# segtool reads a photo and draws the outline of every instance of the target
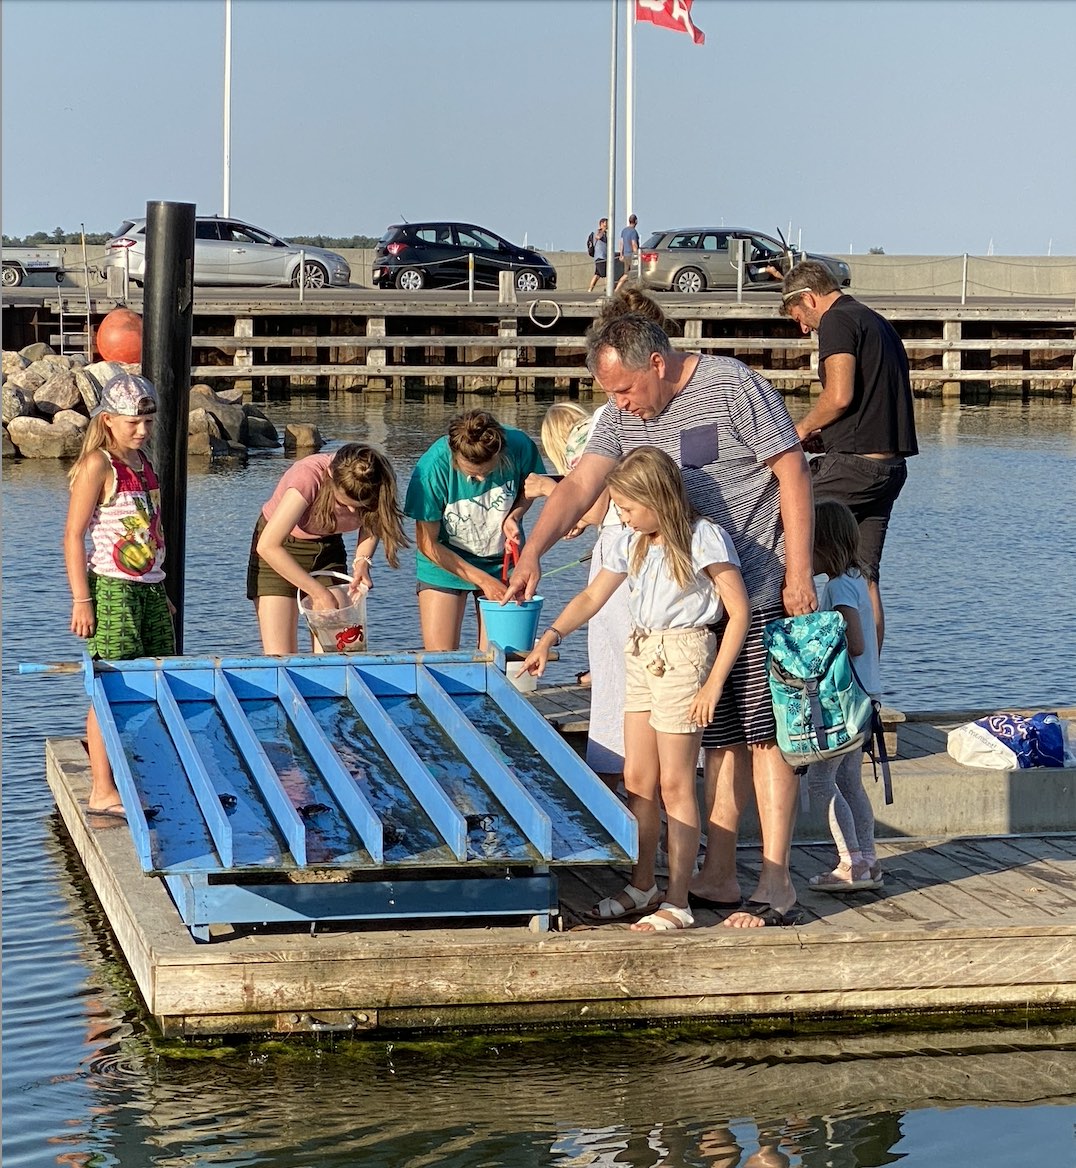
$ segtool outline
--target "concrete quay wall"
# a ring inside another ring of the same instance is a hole
[[[1076,256],[989,256],[841,255],[852,269],[851,293],[868,299],[873,295],[960,296],[965,289],[968,296],[1060,297],[1076,299]],[[586,291],[593,271],[593,260],[583,252],[547,252],[548,257],[557,270],[559,291]],[[373,249],[340,249],[352,267],[352,284],[370,287]],[[64,286],[84,286],[82,248],[77,245],[66,245]],[[102,246],[86,247],[91,288],[103,288],[104,281],[96,274],[105,253]],[[51,273],[27,277],[26,285],[57,285]]]

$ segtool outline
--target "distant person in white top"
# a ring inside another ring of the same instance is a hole
[[[835,610],[845,618],[849,655],[861,685],[873,699],[879,699],[881,690],[878,641],[875,635],[874,612],[867,584],[867,574],[859,555],[859,526],[849,507],[834,500],[819,500],[815,506],[814,547],[814,570],[822,576],[822,587],[818,587],[819,610]],[[813,890],[842,893],[881,887],[883,875],[875,853],[874,812],[862,781],[862,751],[858,748],[834,758],[811,763],[806,774],[812,803],[827,805],[830,829],[840,858],[836,869],[810,878],[809,885]]]
[[[629,279],[636,267],[640,248],[640,238],[637,229],[637,216],[633,213],[629,216],[627,226],[621,230],[617,254],[623,271],[616,285],[616,291]]]
[[[625,649],[626,669],[624,778],[630,808],[639,824],[639,856],[628,885],[617,895],[603,899],[588,915],[596,923],[646,914],[631,927],[636,931],[659,932],[690,928],[695,922],[688,905],[688,888],[701,840],[695,770],[704,726],[709,724],[732,666],[742,649],[750,622],[750,605],[732,539],[717,523],[699,517],[688,501],[680,471],[670,456],[656,447],[641,446],[622,456],[605,481],[626,528],[601,572],[567,606],[540,638],[518,672],[542,675],[551,649],[596,614],[626,578],[632,630]],[[655,869],[661,822],[659,798],[667,817],[669,876],[664,896],[656,888]],[[726,621],[719,645],[712,627],[724,614]]]

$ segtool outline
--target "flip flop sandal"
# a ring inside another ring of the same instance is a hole
[[[795,905],[785,912],[778,910],[767,902],[762,902],[746,900],[741,911],[748,913],[762,921],[764,926],[783,927],[798,924],[802,917],[802,911]]]
[[[654,913],[644,916],[632,926],[632,930],[639,932],[651,931],[655,932],[677,931],[691,928],[694,924],[694,919],[690,911],[668,902],[662,902]],[[641,928],[649,925],[649,929]]]
[[[658,889],[656,884],[645,892],[628,883],[619,895],[626,894],[633,903],[632,906],[626,907],[615,896],[605,898],[592,909],[584,914],[585,918],[592,921],[601,921],[605,922],[635,916],[653,909],[658,903]]]
[[[87,807],[88,814],[104,818],[127,822],[127,817],[122,802],[118,802],[104,808],[96,809]]]
[[[716,900],[689,891],[688,896],[688,903],[690,908],[718,911],[733,910],[741,908],[743,901],[741,897],[731,901]]]

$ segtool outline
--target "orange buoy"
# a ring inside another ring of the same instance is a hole
[[[106,314],[96,333],[96,346],[102,360],[134,364],[140,362],[142,346],[142,319],[138,314],[125,307],[119,307]]]

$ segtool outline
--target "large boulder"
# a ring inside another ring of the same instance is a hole
[[[75,409],[66,409],[55,414],[52,419],[52,425],[62,425],[73,426],[83,432],[89,427],[89,418],[83,413]]]
[[[247,437],[247,421],[243,406],[228,403],[206,386],[200,384],[191,388],[189,405],[191,410],[203,409],[214,416],[220,424],[222,435],[231,441],[245,444]]]
[[[81,449],[83,435],[81,430],[74,426],[63,424],[52,424],[39,417],[20,417],[12,420],[8,427],[8,434],[20,454],[28,458],[76,458]]]
[[[0,453],[4,459],[16,456],[17,451],[9,436],[8,431],[5,425],[2,432],[2,449]]]
[[[113,376],[128,371],[128,367],[119,362],[107,361],[98,361],[84,366],[82,372],[92,378],[99,389]],[[137,366],[130,371],[138,372]]]
[[[14,418],[28,415],[32,413],[32,408],[26,394],[20,389],[8,383],[3,386],[2,393],[2,421],[5,426]]]
[[[18,352],[5,349],[2,353],[2,374],[6,378],[28,367],[30,362]]]
[[[31,363],[45,356],[55,354],[55,350],[50,346],[43,342],[39,342],[26,346],[18,353]]]
[[[221,400],[229,404],[238,405],[243,405],[244,392],[242,388],[234,385],[228,385],[216,391],[216,396]]]
[[[188,434],[187,451],[189,456],[215,456],[215,445],[219,444],[216,454],[220,456],[227,452],[227,443],[217,419],[206,409],[200,407],[190,411],[188,421]]]
[[[51,417],[61,411],[72,409],[82,402],[82,396],[73,374],[68,367],[61,372],[56,372],[34,391],[33,398],[35,409],[45,417]]]
[[[83,406],[91,415],[100,400],[101,388],[95,378],[89,374],[85,368],[76,368],[71,371],[80,394]]]
[[[35,371],[32,366],[28,366],[6,378],[5,385],[22,390],[27,397],[32,397],[33,393],[46,380],[43,375]]]
[[[41,375],[43,380],[47,380],[55,375],[69,372],[71,368],[71,361],[69,357],[57,354],[51,354],[43,357],[34,362],[32,367],[35,372]]]
[[[248,414],[246,419],[247,433],[247,445],[256,448],[279,448],[280,442],[276,428],[272,422],[263,418]]]
[[[284,448],[286,453],[294,453],[299,451],[310,452],[316,452],[323,444],[323,440],[316,425],[305,423],[289,423],[284,429]]]

